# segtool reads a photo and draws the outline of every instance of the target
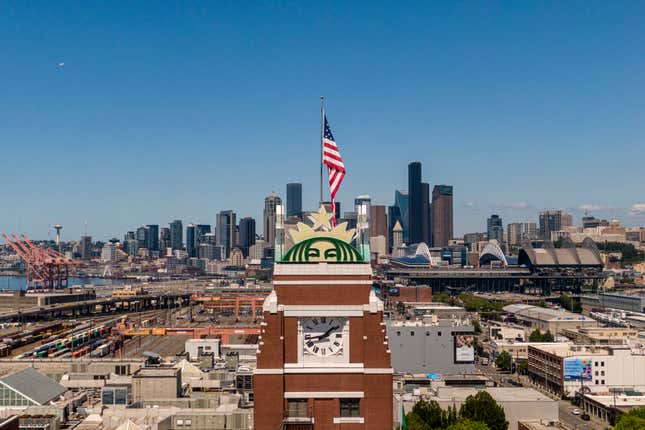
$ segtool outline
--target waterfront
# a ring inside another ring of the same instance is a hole
[[[126,283],[128,281],[121,279],[91,278],[80,278],[74,277],[69,279],[69,286],[84,285],[112,285],[116,284],[118,285]],[[26,283],[26,278],[23,276],[0,276],[0,290],[21,290],[25,289]]]

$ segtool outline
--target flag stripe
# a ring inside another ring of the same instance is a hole
[[[323,163],[327,166],[328,170],[330,193],[332,207],[332,211],[335,215],[336,208],[335,197],[339,189],[346,174],[345,166],[327,120],[326,115],[324,115],[324,131],[323,140],[321,143],[323,147]],[[335,227],[336,221],[335,216],[331,219]]]

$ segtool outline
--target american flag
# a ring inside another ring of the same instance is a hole
[[[324,131],[322,144],[323,146],[323,163],[327,166],[328,170],[330,192],[332,207],[332,214],[336,212],[335,196],[346,174],[344,165],[340,154],[327,120],[326,115],[324,115]],[[335,227],[336,222],[335,217],[331,219]]]

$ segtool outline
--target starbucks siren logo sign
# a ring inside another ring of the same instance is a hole
[[[355,235],[355,229],[347,230],[347,221],[332,228],[331,221],[333,214],[328,214],[322,205],[317,213],[308,215],[313,224],[313,228],[299,221],[296,229],[289,232],[294,244],[284,257],[282,262],[363,262],[362,255],[350,244]]]

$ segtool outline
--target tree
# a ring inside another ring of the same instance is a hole
[[[613,252],[619,252],[622,254],[622,258],[621,263],[623,266],[628,265],[632,265],[641,262],[645,260],[645,253],[639,250],[629,243],[615,242],[597,242],[598,249],[602,251]]]
[[[518,373],[520,374],[527,375],[528,373],[528,360],[524,359],[523,359],[519,361],[518,368]]]
[[[552,333],[551,335],[551,332],[547,330],[547,332],[543,334],[542,333],[539,329],[535,329],[529,336],[529,341],[532,342],[554,342],[554,337]]]
[[[635,409],[626,414],[619,416],[615,427],[613,428],[616,430],[640,430],[645,428],[645,407],[640,407],[642,408]]]
[[[478,421],[473,421],[469,419],[462,419],[446,428],[449,430],[491,430],[484,422]]]
[[[480,391],[475,395],[468,396],[460,409],[460,417],[474,421],[480,421],[486,424],[492,430],[508,430],[508,423],[505,418],[505,414],[503,408],[499,406],[488,392],[484,391]]]
[[[406,307],[404,303],[400,301],[398,303],[397,301],[396,307],[397,313],[400,315],[404,315],[406,312]]]
[[[480,334],[478,333],[482,333],[482,329],[480,324],[479,321],[475,320],[473,320],[473,326],[475,333]]]
[[[541,333],[539,329],[536,329],[530,333],[529,337],[529,341],[532,342],[540,342],[542,338],[542,337]]]
[[[510,371],[512,366],[512,358],[510,354],[506,351],[502,351],[495,359],[495,363],[497,367],[505,371]]]
[[[560,296],[560,303],[562,307],[570,311],[575,313],[579,313],[582,311],[582,307],[580,301],[573,299],[569,294],[563,293]]]
[[[420,399],[414,406],[411,411],[406,415],[408,427],[409,430],[428,430],[443,427],[443,422],[445,417],[444,413],[438,403],[433,400],[429,402]]]

